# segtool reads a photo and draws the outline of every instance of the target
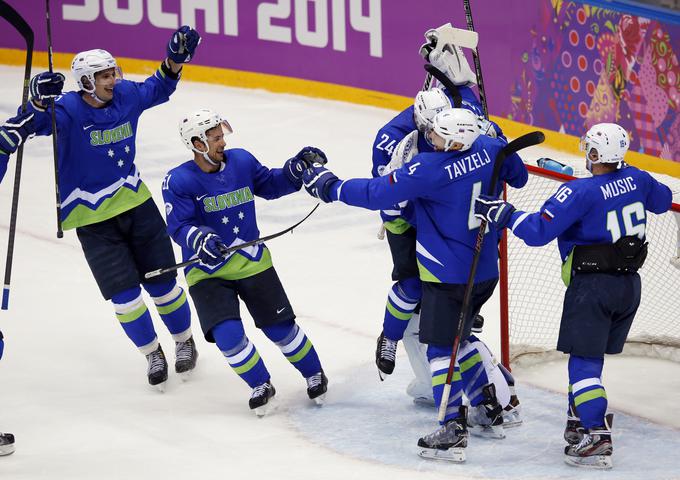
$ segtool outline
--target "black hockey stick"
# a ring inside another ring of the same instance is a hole
[[[462,97],[457,86],[440,70],[432,64],[425,64],[424,68],[427,72],[429,76],[436,78],[450,93],[453,99],[453,106],[456,108],[460,108],[462,104]]]
[[[23,153],[24,144],[22,143],[19,147],[16,153],[16,163],[13,195],[11,209],[11,213],[4,280],[2,303],[1,309],[8,310],[9,293],[16,227]],[[34,35],[32,29],[16,11],[16,10],[4,1],[0,0],[0,17],[4,18],[19,31],[26,43],[26,60],[21,104],[22,112],[26,112],[26,106],[28,99],[30,77],[34,44]]]
[[[455,361],[457,356],[466,318],[468,317],[475,275],[481,254],[481,250],[488,222],[482,220],[475,243],[472,263],[465,288],[464,295],[453,344],[453,348],[438,414],[438,421],[443,422],[445,418],[455,366]],[[495,160],[490,185],[486,194],[494,196],[498,194],[496,190],[502,166],[506,158],[519,150],[542,143],[545,138],[544,134],[538,130],[524,135],[510,142],[500,151]]]
[[[480,101],[482,105],[485,117],[489,120],[489,114],[484,85],[481,67],[481,63],[479,57],[479,48],[475,47],[473,50],[473,58],[474,62]],[[469,0],[464,0],[464,5],[467,27],[469,31],[475,31],[471,9]]]
[[[223,257],[224,257],[238,250],[262,243],[269,240],[276,238],[292,231],[310,217],[316,210],[320,204],[317,204],[306,216],[295,224],[283,230],[273,234],[224,249],[221,253]],[[143,276],[147,279],[183,268],[189,266],[194,265],[200,262],[199,258],[195,258],[172,266],[155,270],[148,272]]]
[[[53,153],[55,184],[56,213],[57,223],[57,238],[63,238],[63,234],[61,218],[61,205],[59,187],[58,152],[56,120],[55,103],[55,98],[50,98],[51,114],[52,131],[53,149]],[[52,37],[51,29],[50,6],[50,0],[46,0],[46,20],[47,30],[48,52],[48,60],[49,72],[53,73],[53,60]]]

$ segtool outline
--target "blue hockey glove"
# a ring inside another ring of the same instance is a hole
[[[200,42],[201,38],[198,32],[190,27],[185,25],[174,32],[167,46],[167,57],[174,62],[179,64],[188,62],[193,58],[196,48]]]
[[[220,237],[215,231],[208,227],[199,227],[198,232],[193,241],[194,249],[201,263],[208,266],[213,266],[219,264],[223,259],[223,253],[227,248]]]
[[[55,72],[42,72],[32,77],[30,81],[30,91],[32,98],[41,101],[47,99],[54,98],[61,95],[64,84],[65,78],[63,74]]]
[[[302,177],[304,170],[305,170],[311,167],[316,163],[323,165],[327,164],[327,157],[323,151],[315,147],[308,146],[299,151],[294,157],[286,161],[284,167],[284,171],[288,179],[294,184],[298,186],[298,188],[302,186]]]
[[[507,202],[491,196],[485,195],[481,195],[475,199],[474,211],[476,217],[486,221],[500,230],[506,227],[511,218],[512,214],[515,210],[514,206]]]
[[[32,113],[22,113],[7,120],[0,128],[0,151],[9,154],[14,153],[19,146],[25,141],[35,135],[35,126],[33,120],[34,114]]]
[[[334,200],[329,195],[334,184],[339,181],[338,177],[319,163],[315,163],[311,168],[306,169],[303,173],[303,180],[304,186],[307,192],[314,197],[318,198],[328,204]]]

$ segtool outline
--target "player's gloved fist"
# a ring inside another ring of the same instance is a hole
[[[322,165],[318,163],[303,171],[303,181],[306,191],[311,195],[321,200],[326,203],[332,202],[333,200],[330,195],[334,184],[340,181],[338,177]]]
[[[438,31],[435,29],[431,29],[425,32],[426,43],[424,43],[420,48],[420,55],[427,61],[429,61],[429,55],[436,46],[438,38]]]
[[[208,266],[213,266],[219,264],[223,259],[223,253],[227,248],[220,237],[215,231],[208,227],[200,227],[194,242],[195,247],[194,248],[201,263]]]
[[[32,77],[29,86],[32,98],[40,101],[45,99],[54,98],[61,95],[64,84],[65,78],[63,74],[55,72],[42,72]]]
[[[35,135],[35,125],[33,121],[34,114],[26,112],[18,115],[7,120],[0,128],[0,150],[8,154],[14,153],[19,146],[25,141]]]
[[[308,146],[299,151],[294,157],[286,161],[284,165],[284,172],[290,181],[294,184],[298,186],[298,188],[302,186],[302,177],[304,170],[305,170],[311,167],[316,163],[324,165],[327,163],[327,157],[323,151],[315,147],[310,147]]]
[[[167,57],[175,63],[187,63],[193,58],[195,50],[201,40],[201,38],[198,32],[190,27],[185,25],[174,32],[167,46]]]
[[[498,229],[502,229],[506,227],[511,218],[512,214],[515,210],[514,206],[507,202],[491,196],[485,195],[481,195],[475,199],[474,211],[476,217],[486,221]]]
[[[0,359],[2,358],[4,347],[4,342],[2,333],[0,330]]]

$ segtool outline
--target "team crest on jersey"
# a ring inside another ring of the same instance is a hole
[[[90,144],[93,146],[105,145],[118,142],[133,136],[132,126],[129,121],[112,129],[104,130],[90,130]],[[89,126],[85,126],[84,129],[89,128]]]
[[[165,204],[165,208],[166,216],[169,216],[173,209],[173,205],[171,203],[167,202]]]
[[[254,197],[249,187],[240,188],[240,189],[215,196],[206,196],[202,199],[204,210],[207,213],[219,211],[253,201]]]

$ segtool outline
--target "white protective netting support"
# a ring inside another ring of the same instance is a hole
[[[561,265],[556,240],[543,247],[528,247],[514,235],[508,234],[508,287],[509,359],[511,363],[532,363],[563,355],[555,350],[558,336],[565,287],[561,279]],[[654,175],[673,190],[676,210],[662,215],[648,214],[647,223],[648,257],[640,273],[642,280],[642,300],[623,352],[628,354],[660,357],[680,362],[680,235],[680,215],[677,204],[680,193],[680,179],[661,175]],[[507,199],[518,209],[534,212],[555,192],[563,180],[548,171],[531,167],[529,181],[525,187],[517,190],[508,188]],[[580,177],[589,174],[581,170],[574,173]]]

